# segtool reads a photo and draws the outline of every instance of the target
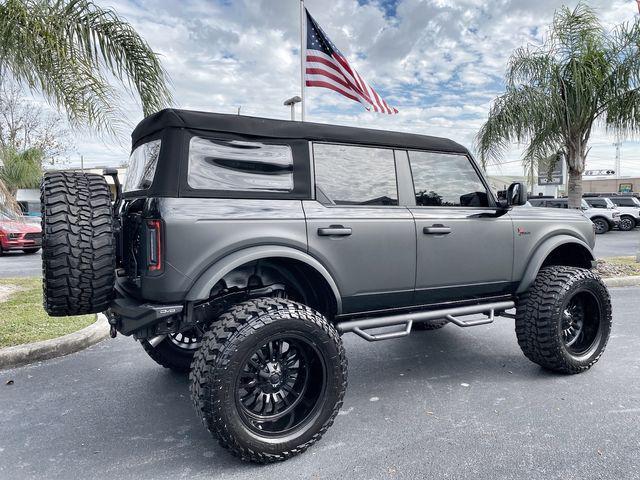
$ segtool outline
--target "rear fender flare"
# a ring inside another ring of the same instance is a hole
[[[584,248],[589,254],[591,262],[595,260],[591,248],[583,241],[575,237],[568,235],[558,235],[544,241],[536,249],[528,261],[527,267],[516,291],[519,294],[527,290],[534,281],[545,260],[553,250],[562,245],[569,244],[575,244]]]
[[[185,298],[186,301],[208,300],[211,289],[217,282],[234,269],[252,261],[269,258],[287,258],[301,261],[316,270],[325,280],[331,289],[335,298],[337,310],[337,314],[342,313],[342,302],[339,290],[331,275],[323,265],[314,258],[303,252],[292,248],[280,246],[255,246],[232,253],[217,261],[204,270],[190,289]]]

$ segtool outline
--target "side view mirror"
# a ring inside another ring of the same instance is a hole
[[[518,206],[526,204],[527,200],[527,195],[526,188],[524,184],[520,182],[514,182],[508,187],[507,192],[506,198],[508,206]]]

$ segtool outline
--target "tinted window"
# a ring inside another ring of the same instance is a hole
[[[605,199],[588,199],[587,202],[590,205],[595,208],[607,208],[607,203]]]
[[[486,189],[472,165],[468,157],[461,155],[446,154],[426,152],[410,151],[409,156],[415,190],[416,202],[417,206],[445,206],[484,207],[488,206],[488,197]]]
[[[189,148],[188,183],[191,188],[198,189],[237,191],[288,192],[293,190],[293,159],[290,147],[285,145],[278,145],[232,140],[220,140],[198,137],[193,137],[190,141]]]
[[[564,201],[552,200],[550,200],[546,202],[546,207],[555,208],[568,208],[568,202]]]
[[[392,150],[374,148],[327,144],[313,144],[317,197],[321,202],[338,205],[398,205],[398,199],[394,155]]]
[[[147,189],[152,185],[158,161],[161,145],[161,140],[155,140],[143,144],[137,147],[130,156],[124,188],[124,192]]]
[[[619,206],[630,207],[636,207],[640,206],[640,202],[637,201],[637,199],[631,198],[615,198],[615,197],[611,199],[615,204]]]

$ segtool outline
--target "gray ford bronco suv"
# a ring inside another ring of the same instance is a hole
[[[527,201],[522,183],[509,186],[506,200],[497,200],[466,147],[442,138],[347,127],[168,109],[144,119],[133,132],[133,150],[123,188],[112,171],[118,192],[113,196],[104,176],[79,172],[46,173],[42,185],[44,303],[50,316],[106,312],[113,332],[135,337],[153,360],[165,367],[190,374],[191,397],[199,416],[222,446],[244,459],[261,463],[282,460],[307,450],[330,427],[340,409],[347,384],[347,363],[341,335],[350,331],[368,341],[398,338],[417,330],[432,330],[451,324],[464,328],[489,323],[499,316],[514,319],[517,338],[525,356],[546,369],[571,374],[588,370],[602,355],[610,334],[612,317],[609,292],[592,268],[595,237],[591,222],[579,211],[520,207]]]

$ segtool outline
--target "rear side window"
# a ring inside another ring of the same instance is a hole
[[[612,200],[616,205],[626,207],[640,207],[640,201],[639,201],[635,198],[612,198]]]
[[[293,175],[293,156],[290,146],[233,140],[220,140],[195,136],[191,138],[189,145],[188,172],[187,181],[190,187],[196,189],[242,192],[291,192],[294,186]]]
[[[635,205],[631,199],[621,198],[615,198],[611,200],[618,206],[628,207],[632,207],[635,206]]]
[[[337,205],[398,205],[398,197],[394,154],[392,149],[386,149],[343,145],[314,143],[313,148],[317,199],[323,203]]]
[[[140,145],[131,153],[124,188],[124,192],[148,189],[152,184],[158,162],[161,145],[161,140],[157,139]]]
[[[555,208],[568,208],[568,204],[567,202],[550,200],[546,202],[546,207]]]
[[[414,151],[409,151],[409,158],[413,179],[417,206],[477,207],[489,207],[487,191],[478,174],[472,165],[469,158],[463,155],[448,154]]]

